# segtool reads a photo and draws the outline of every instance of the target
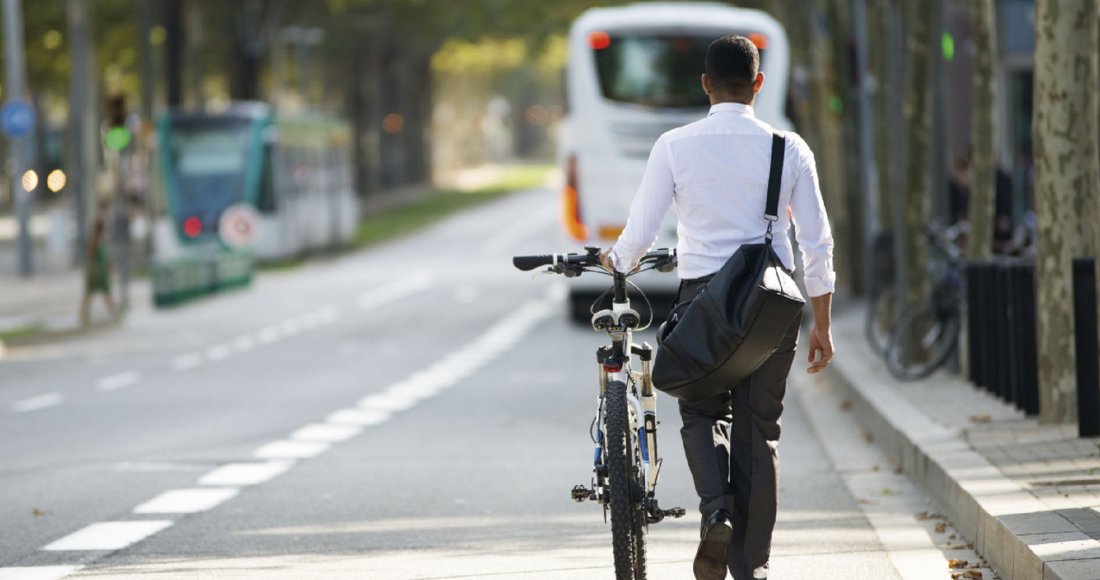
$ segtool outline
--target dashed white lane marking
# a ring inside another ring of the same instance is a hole
[[[236,488],[201,488],[197,489],[181,489],[168,491],[138,506],[132,511],[136,514],[169,514],[192,513],[206,511],[236,496],[240,490]]]
[[[19,401],[11,404],[12,411],[21,413],[37,411],[61,404],[64,400],[63,394],[55,393],[48,393]]]
[[[214,362],[220,361],[226,359],[232,354],[232,350],[230,346],[225,344],[218,344],[208,348],[206,351],[206,357],[209,361]]]
[[[174,370],[181,371],[189,370],[200,366],[202,362],[202,356],[196,353],[185,353],[174,358],[171,363],[171,366]]]
[[[303,459],[317,456],[332,447],[330,443],[324,442],[289,440],[279,440],[264,445],[255,451],[255,457],[263,459]]]
[[[293,466],[294,461],[267,461],[269,462],[233,463],[222,466],[201,477],[198,482],[200,485],[215,486],[244,486],[255,485],[266,482],[283,473]]]
[[[113,391],[134,385],[140,382],[141,376],[137,371],[127,371],[101,378],[97,382],[97,388],[101,391],[108,392]]]
[[[119,550],[144,539],[172,525],[173,521],[163,520],[151,521],[123,521],[95,523],[62,538],[44,547],[43,550],[52,551],[80,551]]]
[[[338,425],[348,425],[364,427],[375,425],[382,423],[389,419],[390,413],[386,412],[368,411],[356,408],[340,409],[324,418],[326,423]]]
[[[365,292],[358,297],[358,306],[362,309],[373,309],[386,304],[425,290],[432,285],[432,275],[426,271],[422,271]]]
[[[297,430],[289,437],[294,440],[305,441],[309,441],[328,442],[332,443],[345,441],[350,439],[362,432],[362,428],[357,426],[349,425],[311,424]]]
[[[256,333],[256,337],[259,342],[264,345],[273,343],[277,341],[281,338],[281,332],[278,326],[272,325],[261,329]]]
[[[254,338],[248,335],[240,336],[233,340],[232,345],[233,349],[238,352],[247,352],[256,348],[256,342]]]
[[[84,567],[77,565],[75,566],[45,566],[23,567],[12,567],[0,568],[0,580],[59,580],[80,570]]]
[[[279,325],[279,327],[283,335],[289,337],[296,335],[302,330],[301,325],[297,319],[298,318],[289,318],[282,321]]]
[[[387,391],[382,393],[369,395],[360,400],[358,404],[360,408],[368,411],[395,412],[407,410],[417,404],[418,399],[398,392],[393,392]]]

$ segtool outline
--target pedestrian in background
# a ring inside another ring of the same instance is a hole
[[[120,317],[111,292],[110,281],[110,261],[107,249],[106,229],[104,215],[105,209],[101,206],[97,211],[86,248],[85,263],[85,285],[80,310],[81,325],[87,327],[90,322],[90,309],[93,296],[97,294],[101,294],[112,319],[116,320]]]

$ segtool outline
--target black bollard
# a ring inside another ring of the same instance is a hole
[[[1100,436],[1100,345],[1098,341],[1097,312],[1097,291],[1095,279],[1095,260],[1091,258],[1076,258],[1073,263],[1073,283],[1078,411],[1079,437],[1091,437]]]

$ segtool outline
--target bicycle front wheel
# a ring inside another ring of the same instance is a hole
[[[626,396],[626,384],[615,381],[608,384],[605,391],[605,414],[606,462],[608,474],[608,498],[610,509],[615,572],[617,580],[644,580],[646,576],[645,553],[645,534],[647,525],[643,501],[644,489],[639,487],[640,461],[636,457],[637,442],[629,421],[630,416]]]
[[[930,303],[911,308],[902,314],[891,336],[890,344],[886,353],[887,366],[892,375],[900,381],[915,381],[926,377],[942,366],[956,348],[961,322],[957,312],[947,313],[939,313]]]

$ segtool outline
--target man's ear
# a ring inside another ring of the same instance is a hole
[[[709,77],[704,73],[701,76],[701,84],[704,91],[708,96],[712,93],[712,89]]]
[[[765,77],[762,72],[758,72],[757,76],[753,83],[753,92],[754,94],[758,93],[761,89],[764,83]]]

